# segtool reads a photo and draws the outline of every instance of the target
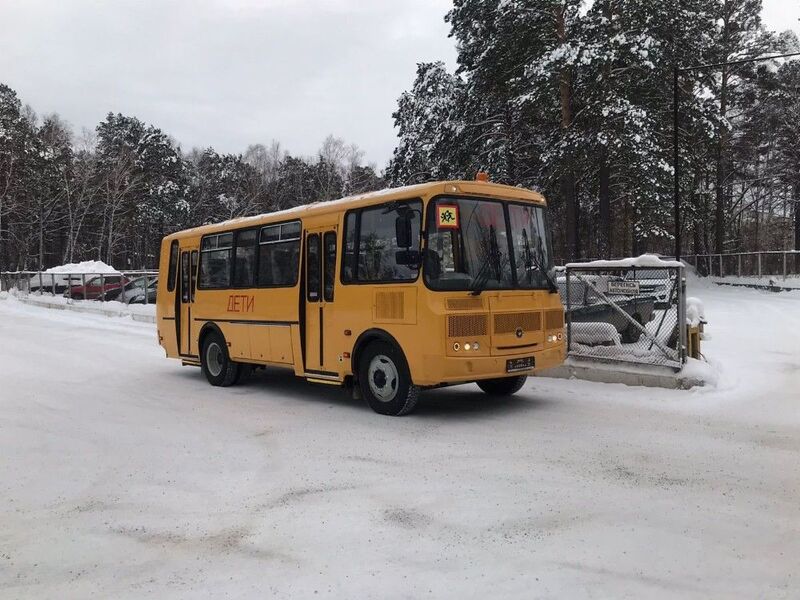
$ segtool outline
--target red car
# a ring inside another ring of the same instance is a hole
[[[71,289],[64,292],[64,297],[70,297],[74,299],[90,299],[113,300],[119,296],[123,285],[126,285],[130,281],[127,277],[117,274],[109,274],[104,276],[94,275],[86,279],[86,285],[76,286],[71,287]]]

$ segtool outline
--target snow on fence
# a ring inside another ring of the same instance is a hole
[[[143,270],[125,271],[117,271],[101,262],[91,262],[52,268],[46,271],[10,271],[0,272],[0,292],[5,291],[19,295],[60,296],[73,300],[116,301],[126,304],[150,304],[155,302],[158,277],[158,271]]]
[[[607,361],[625,362],[681,368],[686,358],[686,328],[687,320],[683,264],[675,261],[665,261],[653,255],[645,255],[638,258],[567,264],[557,281],[566,314],[568,351],[571,356]]]

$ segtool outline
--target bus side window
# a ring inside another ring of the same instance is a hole
[[[248,230],[237,233],[236,238],[235,260],[234,267],[234,287],[252,287],[254,283],[256,259],[257,230]]]
[[[177,278],[178,254],[178,240],[171,241],[170,250],[169,263],[167,279],[168,292],[172,292],[175,290]]]
[[[310,234],[307,239],[307,297],[309,302],[318,302],[320,298],[321,273],[320,272],[320,238],[319,234]]]
[[[343,250],[342,272],[341,274],[342,282],[347,283],[354,281],[355,278],[356,254],[355,250],[356,242],[357,212],[353,211],[348,213],[345,220]]]
[[[323,239],[324,265],[324,289],[323,287],[324,299],[327,302],[332,302],[334,295],[334,286],[336,259],[336,233],[332,231],[325,233]]]

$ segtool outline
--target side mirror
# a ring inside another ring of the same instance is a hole
[[[412,245],[412,234],[411,211],[404,211],[395,218],[395,233],[397,246],[401,248],[410,248]]]
[[[414,250],[402,250],[395,252],[395,260],[396,264],[410,267],[416,269],[420,268],[422,259],[420,251]]]

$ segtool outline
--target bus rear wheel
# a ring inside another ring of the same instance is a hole
[[[486,393],[493,396],[509,396],[514,394],[522,388],[527,379],[527,375],[520,375],[518,376],[506,377],[493,379],[481,380],[476,382],[480,389]]]
[[[224,338],[215,332],[211,332],[203,340],[201,355],[201,367],[202,371],[211,385],[226,387],[235,384],[239,377],[241,366],[230,359]]]
[[[409,369],[403,353],[394,345],[381,340],[371,342],[360,354],[358,369],[359,384],[363,396],[369,405],[376,413],[393,416],[401,416],[409,413],[416,407],[420,388],[412,383]]]

